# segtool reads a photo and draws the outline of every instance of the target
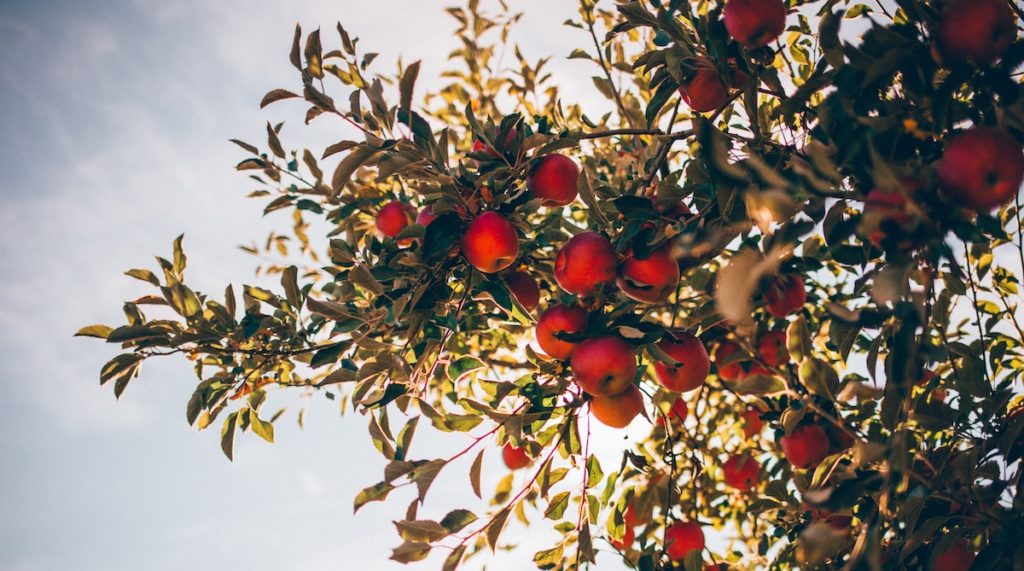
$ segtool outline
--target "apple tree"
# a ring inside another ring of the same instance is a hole
[[[417,93],[418,62],[391,73],[374,72],[375,55],[340,25],[330,34],[296,28],[290,55],[296,83],[270,91],[260,105],[304,105],[307,123],[333,121],[358,135],[318,150],[295,145],[281,125],[268,125],[265,144],[235,141],[244,154],[237,166],[260,186],[252,196],[291,216],[290,231],[269,236],[265,248],[293,258],[295,265],[261,268],[280,279],[280,288],[245,286],[214,297],[189,288],[181,237],[155,270],[127,271],[153,289],[124,305],[125,323],[79,330],[123,349],[99,374],[119,397],[149,358],[180,354],[193,362],[197,383],[187,405],[187,421],[201,430],[213,426],[229,459],[240,431],[270,440],[285,411],[267,411],[267,394],[283,390],[340,401],[342,410],[364,415],[387,468],[354,499],[356,509],[408,484],[417,492],[398,522],[394,560],[412,562],[443,549],[447,571],[500,546],[508,520],[558,529],[559,541],[533,556],[539,569],[579,569],[605,550],[636,569],[1023,569],[1024,565],[1022,346],[1024,247],[1019,192],[1024,177],[1021,8],[1008,0],[691,0],[579,0],[578,17],[564,23],[581,43],[568,57],[593,72],[593,87],[614,111],[596,117],[560,95],[546,58],[531,62],[507,39],[519,16],[504,6],[490,13],[474,1],[450,9],[460,40],[436,93]],[[465,478],[493,506],[485,512],[441,505],[443,519],[417,515],[436,477]],[[603,465],[590,451],[590,422],[634,430],[617,465]],[[469,443],[447,458],[418,455],[413,434],[428,428]],[[493,491],[480,488],[483,455],[501,455],[510,474]],[[706,544],[705,530],[730,538],[725,549]],[[509,68],[498,61],[505,48],[516,57]]]

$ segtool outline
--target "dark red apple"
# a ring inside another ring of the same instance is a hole
[[[635,351],[631,346],[619,337],[610,335],[587,339],[580,343],[572,353],[571,358],[573,377],[581,389],[592,396],[608,396],[620,393],[630,387],[637,371],[637,365]]]
[[[678,396],[672,403],[668,412],[667,416],[671,421],[673,425],[678,425],[684,422],[688,415],[688,406],[685,400]],[[665,426],[665,416],[658,415],[656,422],[658,426]]]
[[[636,385],[630,384],[627,388],[619,393],[607,396],[594,396],[590,403],[590,411],[597,420],[606,425],[615,428],[626,428],[636,416],[643,412],[644,407],[642,394]]]
[[[516,229],[507,219],[493,211],[488,211],[475,218],[469,225],[462,239],[462,251],[464,256],[475,268],[485,273],[494,273],[509,267],[515,260],[519,252],[519,239]]]
[[[680,279],[679,263],[672,257],[670,245],[665,244],[644,258],[639,258],[630,253],[621,264],[616,284],[625,295],[634,300],[645,303],[659,303],[665,301],[675,289]]]
[[[502,450],[502,457],[505,464],[509,469],[514,470],[520,469],[528,465],[532,460],[529,456],[525,448],[515,447],[510,443],[506,443]]]
[[[635,540],[635,532],[633,528],[627,526],[624,534],[622,538],[618,540],[614,539],[609,540],[612,546],[621,551],[626,551],[631,547]]]
[[[703,385],[710,371],[710,360],[703,343],[696,336],[684,331],[678,331],[670,336],[666,335],[657,344],[658,348],[680,364],[676,365],[660,361],[654,363],[656,378],[668,391],[685,392],[693,390]]]
[[[527,179],[527,186],[530,193],[536,198],[540,198],[544,206],[559,207],[567,205],[573,202],[577,195],[577,181],[579,174],[579,168],[573,160],[561,154],[551,154],[544,156],[535,163]]]
[[[760,434],[764,426],[764,422],[761,418],[761,412],[755,408],[749,407],[741,414],[743,421],[743,431],[746,438],[750,438],[755,435]]]
[[[497,150],[478,139],[474,139],[472,150],[474,153],[485,152],[489,155],[495,158],[500,158],[501,154]],[[515,129],[511,129],[507,134],[503,143],[502,148],[503,151],[507,149],[515,139],[517,133]]]
[[[695,112],[703,113],[716,110],[726,103],[728,99],[728,90],[726,85],[712,62],[700,59],[692,76],[679,89],[680,95],[685,103]]]
[[[723,341],[718,346],[715,352],[715,361],[719,377],[726,381],[735,381],[740,379],[745,375],[745,371],[742,365],[742,360],[738,361],[733,361],[726,363],[732,355],[742,351],[737,343],[730,341]]]
[[[828,454],[830,445],[828,437],[823,428],[816,424],[809,424],[798,427],[788,435],[781,438],[780,443],[787,459],[793,466],[804,469],[817,466]]]
[[[409,204],[399,201],[391,201],[382,207],[377,214],[375,220],[376,226],[379,231],[386,236],[393,238],[399,234],[404,229],[412,223],[417,214],[416,209]]]
[[[723,15],[726,29],[730,36],[746,48],[756,48],[764,46],[770,43],[780,36],[785,30],[786,16],[786,8],[782,0],[728,0],[723,11]]]
[[[932,571],[968,571],[973,563],[975,558],[975,553],[970,550],[968,543],[964,540],[959,540],[940,554],[936,556],[931,567]]]
[[[759,479],[760,473],[760,466],[759,462],[748,454],[737,454],[729,457],[723,466],[723,474],[725,483],[731,487],[741,491],[748,491],[754,488]]]
[[[868,238],[873,245],[880,247],[886,236],[883,224],[888,221],[901,225],[905,225],[911,221],[910,213],[906,210],[908,201],[906,195],[899,191],[876,188],[869,192],[865,200],[865,204],[858,228],[859,233]],[[910,183],[914,185],[907,188],[917,188],[917,183]]]
[[[538,343],[543,351],[554,359],[567,360],[571,355],[578,344],[557,338],[555,334],[577,334],[582,332],[586,327],[588,316],[587,311],[578,306],[553,305],[543,312],[537,322],[535,330]]]
[[[779,330],[766,332],[762,337],[758,346],[759,357],[770,367],[779,367],[788,363],[790,359],[787,347],[787,335],[785,331]]]
[[[963,206],[979,210],[989,210],[1008,202],[1016,196],[1024,179],[1024,155],[1021,144],[1004,130],[991,127],[975,127],[954,138],[947,144],[938,169],[940,184],[952,200]]]
[[[436,217],[432,212],[432,206],[428,206],[422,209],[416,216],[415,223],[425,227],[434,221]]]
[[[772,283],[765,295],[765,299],[767,311],[775,317],[780,318],[787,316],[800,310],[806,302],[807,294],[802,278],[795,275],[785,275],[778,278]]]
[[[529,311],[533,311],[539,305],[540,290],[536,280],[528,273],[524,271],[515,271],[508,274],[504,277],[505,281],[514,297],[523,307]]]
[[[604,236],[595,232],[584,232],[572,237],[561,249],[556,258],[554,269],[554,275],[557,282],[562,289],[569,293],[585,297],[592,296],[599,287],[614,280],[616,276],[617,257],[610,241]]]
[[[680,561],[685,559],[688,553],[694,550],[703,551],[705,544],[704,536],[700,525],[694,522],[686,521],[681,521],[675,523],[668,527],[665,534],[667,553],[672,560],[676,561]]]
[[[980,64],[990,64],[1002,56],[1016,37],[1016,22],[1007,0],[948,0],[944,5],[937,32],[939,49],[945,59],[960,62],[972,62]]]

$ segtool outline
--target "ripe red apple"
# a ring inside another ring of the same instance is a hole
[[[671,421],[673,425],[678,425],[684,422],[688,415],[688,406],[685,400],[678,396],[672,403],[668,412],[667,416]],[[656,422],[658,426],[664,427],[666,416],[658,415]]]
[[[1007,202],[1017,195],[1024,177],[1024,155],[1021,144],[1007,132],[994,127],[975,127],[954,138],[947,144],[938,169],[940,184],[949,196],[960,205],[978,210],[989,210]]]
[[[618,393],[607,396],[594,396],[590,403],[590,411],[597,420],[608,426],[615,428],[626,428],[633,419],[643,411],[644,407],[642,394],[636,385],[630,384],[626,389]]]
[[[758,346],[759,357],[770,367],[779,367],[786,364],[790,361],[790,357],[787,347],[787,335],[785,331],[779,330],[766,332],[762,337]]]
[[[902,226],[910,222],[911,218],[910,213],[906,210],[908,201],[906,195],[898,191],[893,191],[876,188],[868,193],[858,228],[859,233],[868,238],[873,245],[880,247],[886,236],[885,231],[882,227],[885,222],[891,221]],[[908,182],[908,188],[913,189],[919,186],[913,181]]]
[[[703,59],[698,61],[695,71],[685,84],[680,86],[679,93],[685,103],[695,112],[702,113],[716,110],[726,103],[728,99],[728,89],[712,62]]]
[[[700,387],[705,381],[710,371],[710,360],[703,343],[696,336],[684,331],[677,331],[670,336],[666,335],[657,344],[658,348],[679,363],[678,365],[658,361],[654,363],[656,377],[659,383],[668,390],[679,392],[687,392]]]
[[[432,206],[428,205],[419,212],[416,217],[415,223],[425,227],[434,221],[436,217],[432,212]]]
[[[759,479],[760,473],[760,466],[759,462],[748,454],[737,454],[729,457],[723,466],[723,470],[724,480],[726,484],[740,491],[748,491],[754,488]]]
[[[573,202],[578,194],[577,187],[577,181],[579,174],[579,168],[573,160],[561,154],[551,154],[544,156],[535,163],[527,179],[527,186],[530,193],[536,198],[540,198],[544,206],[564,206]]]
[[[824,427],[829,440],[829,454],[835,454],[852,448],[855,442],[854,437],[848,432],[843,430],[834,424],[829,423]]]
[[[944,58],[952,61],[991,64],[1003,54],[1016,37],[1016,25],[1014,17],[1007,0],[950,0],[945,3],[938,27],[937,36],[939,48]]]
[[[934,559],[932,567],[932,571],[968,571],[973,563],[976,555],[970,549],[968,543],[964,540],[960,540],[948,548]]]
[[[513,295],[522,306],[529,311],[533,311],[539,305],[540,291],[537,282],[530,274],[524,271],[516,271],[508,274],[504,277],[505,281]]]
[[[535,330],[538,343],[543,351],[548,355],[557,360],[567,360],[571,355],[578,344],[557,338],[555,334],[577,334],[582,332],[586,327],[588,316],[587,311],[578,306],[553,305],[543,312],[537,322]]]
[[[761,418],[761,412],[755,408],[749,407],[741,414],[743,421],[743,431],[746,438],[749,438],[757,434],[760,434],[763,429],[764,422]]]
[[[621,551],[626,551],[631,547],[635,540],[635,530],[631,527],[627,526],[623,536],[620,540],[611,539],[610,542],[613,547]]]
[[[611,335],[587,339],[580,343],[572,353],[571,362],[574,379],[581,389],[592,396],[608,396],[618,394],[630,387],[637,371],[636,353],[631,346],[619,337]]]
[[[379,231],[386,236],[393,238],[399,234],[405,228],[412,223],[417,214],[416,209],[409,204],[399,201],[391,201],[382,207],[378,212],[375,219],[376,226]]]
[[[528,465],[532,460],[524,447],[515,447],[510,443],[506,443],[502,450],[502,457],[506,467],[512,470],[520,469]]]
[[[675,289],[680,279],[680,272],[678,262],[672,257],[670,245],[666,244],[641,259],[630,253],[621,264],[616,284],[627,297],[640,302],[649,303],[659,303],[666,300]]]
[[[780,442],[784,453],[790,463],[796,467],[804,469],[816,466],[828,455],[829,447],[828,437],[823,428],[816,424],[809,424],[797,428],[788,435],[781,438]]]
[[[509,267],[515,260],[519,252],[519,239],[516,229],[507,219],[493,211],[488,211],[475,218],[469,225],[462,239],[462,251],[464,256],[475,268],[485,273],[494,273]]]
[[[781,276],[774,281],[765,294],[766,310],[775,317],[781,318],[796,312],[802,308],[808,298],[802,278],[794,275]]]
[[[475,154],[482,151],[495,158],[501,157],[501,154],[491,146],[478,139],[474,139],[472,150]],[[517,131],[513,128],[508,132],[502,145],[503,151],[508,148],[510,144],[514,141]]]
[[[644,525],[647,523],[647,518],[642,517],[638,512],[635,499],[627,506],[627,508],[623,515],[625,525],[629,527],[634,527]]]
[[[726,362],[731,356],[741,351],[740,347],[737,343],[730,341],[723,341],[718,346],[715,352],[715,359],[719,377],[726,381],[733,381],[740,380],[746,373],[740,361]]]
[[[617,257],[610,241],[604,236],[595,232],[584,232],[570,238],[557,255],[554,268],[554,275],[557,282],[562,289],[569,293],[585,297],[592,296],[600,286],[614,280],[616,276]]]
[[[672,560],[677,561],[684,560],[689,552],[693,550],[703,551],[705,545],[704,536],[699,524],[687,521],[681,521],[673,524],[667,529],[665,535],[668,555]]]
[[[723,11],[725,27],[730,36],[746,48],[756,48],[764,46],[778,38],[785,31],[786,15],[786,8],[782,0],[728,0]]]

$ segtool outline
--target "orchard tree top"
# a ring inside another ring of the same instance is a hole
[[[271,441],[281,414],[263,406],[271,390],[331,398],[369,419],[369,436],[388,462],[384,475],[355,498],[355,510],[409,484],[419,493],[397,522],[395,561],[411,562],[443,549],[446,571],[503,545],[502,532],[512,515],[525,524],[556,527],[560,540],[533,557],[541,569],[573,569],[593,563],[599,550],[638,569],[942,569],[1023,569],[1024,523],[1021,285],[1024,251],[1019,192],[1024,177],[1021,8],[1008,0],[857,2],[845,0],[579,0],[579,17],[566,22],[582,42],[568,57],[594,70],[593,86],[616,111],[596,118],[560,96],[542,60],[529,62],[515,45],[512,69],[497,63],[518,16],[506,9],[490,15],[474,1],[450,9],[460,41],[438,93],[417,93],[418,62],[389,75],[373,72],[374,54],[339,24],[335,35],[296,29],[290,59],[299,74],[294,87],[271,90],[260,104],[307,105],[306,122],[344,121],[362,134],[322,149],[292,148],[279,125],[268,125],[265,146],[235,141],[248,155],[236,166],[260,185],[252,195],[293,217],[291,232],[269,236],[266,249],[295,257],[296,266],[263,268],[280,276],[280,290],[231,286],[217,299],[188,287],[181,238],[157,271],[129,270],[155,290],[124,305],[125,325],[85,327],[79,332],[123,347],[100,373],[119,397],[149,357],[181,353],[194,363],[198,383],[187,405],[187,421],[201,429],[218,425],[228,458],[239,429]],[[473,492],[492,497],[485,513],[444,505],[442,520],[417,516],[435,477],[467,477],[448,466],[465,460]],[[590,451],[590,420],[620,428],[642,423],[646,437],[624,442],[621,463],[603,466]],[[469,434],[469,444],[449,458],[423,457],[413,442],[418,427]],[[499,451],[510,473],[492,492],[480,489],[481,456]],[[733,539],[726,547],[706,545],[704,532],[715,529]],[[325,241],[308,236],[312,217],[327,222]]]

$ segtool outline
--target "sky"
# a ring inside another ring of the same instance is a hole
[[[331,30],[340,19],[365,51],[381,52],[376,66],[390,70],[400,54],[423,61],[419,85],[436,84],[447,53],[455,46],[452,21],[441,11],[446,2],[403,0],[178,0],[169,3],[146,0],[0,0],[0,199],[0,262],[7,277],[0,284],[0,495],[0,571],[244,569],[254,570],[407,569],[386,559],[399,541],[390,522],[403,514],[408,498],[367,506],[354,518],[351,503],[357,491],[380,480],[385,461],[370,445],[363,415],[340,416],[331,402],[314,398],[301,431],[290,414],[279,422],[274,446],[245,434],[236,443],[234,463],[221,456],[216,429],[198,433],[185,422],[185,405],[196,381],[187,361],[171,360],[149,362],[119,401],[98,380],[99,367],[117,351],[96,340],[71,337],[81,325],[121,322],[120,303],[147,293],[145,285],[120,274],[131,267],[154,268],[153,255],[168,255],[173,237],[184,232],[191,284],[202,292],[220,292],[227,283],[254,283],[255,260],[236,248],[288,224],[286,216],[262,216],[260,203],[244,197],[253,187],[232,167],[245,155],[227,139],[264,140],[266,121],[285,121],[285,145],[318,147],[352,136],[343,123],[326,121],[302,127],[302,104],[282,103],[261,111],[257,102],[271,88],[295,88],[298,79],[287,58],[295,23]],[[587,62],[564,57],[589,38],[560,24],[574,14],[574,1],[514,0],[526,15],[514,34],[530,61],[553,54],[552,69],[567,99],[581,101],[598,115],[607,105],[593,93]],[[521,550],[469,562],[465,569],[525,569],[533,552],[555,542],[543,522],[535,532],[512,525],[503,537],[524,544]],[[451,507],[469,507],[465,465],[438,479],[420,516],[440,518]],[[416,442],[425,455],[465,444],[433,437],[422,426]],[[596,430],[606,452],[615,456],[627,442],[621,434]],[[493,486],[505,472],[495,453],[485,463],[484,487]],[[614,557],[600,556],[600,569],[617,569]],[[411,568],[439,568],[438,556]],[[297,395],[285,395],[278,403],[300,405]]]

